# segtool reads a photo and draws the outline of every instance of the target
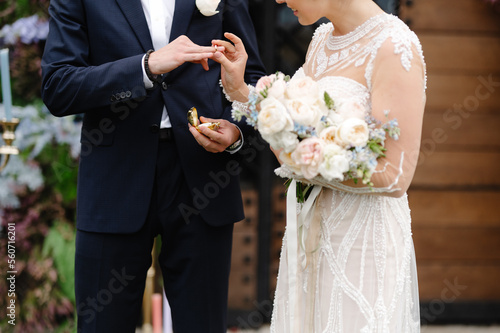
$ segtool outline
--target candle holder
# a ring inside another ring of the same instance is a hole
[[[13,146],[12,144],[15,139],[15,130],[19,123],[19,119],[15,118],[9,120],[4,119],[0,121],[0,132],[2,136],[3,142],[4,140],[4,145],[0,147],[0,162],[1,160],[0,169],[0,173],[4,169],[9,161],[11,155],[18,155],[19,151],[17,147]]]

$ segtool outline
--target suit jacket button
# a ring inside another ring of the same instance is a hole
[[[120,98],[122,99],[126,98],[126,93],[125,92],[121,92],[120,94]]]
[[[131,91],[127,91],[126,94],[126,98],[130,98],[132,94]]]
[[[115,93],[115,98],[117,101],[121,99],[120,94],[121,93],[117,93],[116,95]]]
[[[162,88],[163,90],[167,90],[168,86],[166,82],[162,82]]]
[[[154,124],[150,126],[150,129],[151,133],[158,133],[159,131],[159,125],[155,124]]]

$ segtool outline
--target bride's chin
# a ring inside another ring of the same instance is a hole
[[[313,24],[316,22],[311,22],[308,20],[304,18],[298,17],[298,22],[303,26],[308,26]]]

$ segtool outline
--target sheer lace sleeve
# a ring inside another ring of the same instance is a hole
[[[371,114],[378,119],[384,119],[388,110],[390,119],[396,118],[402,131],[398,141],[390,139],[386,140],[386,157],[379,159],[377,171],[372,177],[374,188],[388,188],[395,189],[384,194],[398,197],[403,195],[409,187],[415,171],[419,154],[423,116],[426,98],[425,94],[426,82],[425,65],[418,40],[404,43],[394,39],[388,38],[379,46],[377,54],[368,63],[366,76],[371,96]],[[350,181],[343,184],[355,187],[360,186]]]
[[[388,39],[381,46],[373,62],[373,71],[370,82],[372,106],[372,115],[378,119],[384,119],[384,111],[389,111],[389,118],[397,118],[401,132],[399,140],[386,140],[386,146],[387,150],[386,157],[379,160],[379,169],[385,168],[384,172],[374,174],[372,178],[375,187],[384,187],[397,181],[396,187],[400,189],[392,194],[399,197],[404,194],[408,188],[415,172],[420,146],[422,123],[425,104],[425,88],[426,84],[425,65],[419,44],[411,42],[409,49],[401,51],[393,40]]]

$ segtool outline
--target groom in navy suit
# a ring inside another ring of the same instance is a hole
[[[240,170],[235,154],[244,141],[245,125],[231,123],[230,111],[219,86],[220,66],[210,59],[218,48],[210,45],[213,39],[221,39],[225,31],[231,32],[242,38],[249,55],[245,81],[254,82],[265,73],[258,55],[256,39],[249,13],[247,0],[222,0],[215,11],[206,11],[196,0],[50,0],[50,30],[42,62],[42,95],[45,103],[54,116],[83,114],[78,185],[75,283],[79,332],[134,332],[139,319],[147,270],[151,264],[151,253],[154,237],[161,234],[161,252],[159,260],[163,275],[164,288],[172,310],[175,333],[226,332],[227,291],[233,223],[244,218],[238,177]],[[203,129],[201,133],[189,129],[186,114],[191,107],[196,107],[203,120],[221,122],[218,130]]]

